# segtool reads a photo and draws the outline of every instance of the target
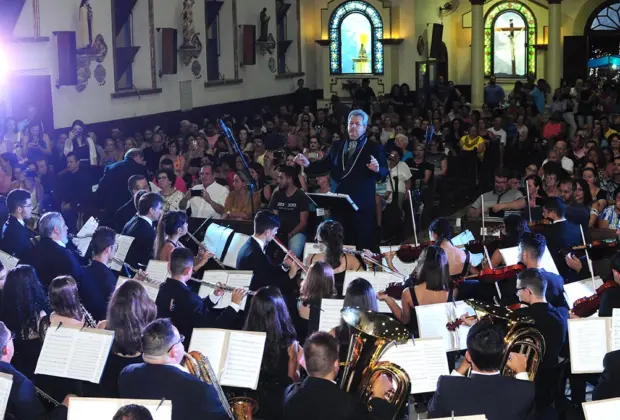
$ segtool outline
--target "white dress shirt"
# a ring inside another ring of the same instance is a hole
[[[150,226],[152,227],[153,225],[153,221],[149,218],[145,216],[141,215],[139,215],[139,218],[145,220],[149,225]]]
[[[210,204],[201,197],[192,197],[188,202],[191,209],[191,214],[193,218],[211,219],[209,218],[217,219],[221,219],[222,215],[216,212]],[[214,182],[206,188],[212,200],[223,207],[229,192],[228,188],[217,183],[218,182]],[[199,185],[192,187],[192,190],[197,190],[202,191],[205,189],[203,185]]]

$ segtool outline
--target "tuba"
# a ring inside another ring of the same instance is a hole
[[[467,300],[466,303],[474,309],[479,320],[485,319],[503,328],[505,332],[504,347],[504,352],[500,370],[503,376],[513,377],[514,373],[507,365],[508,359],[511,352],[521,353],[525,355],[527,359],[527,371],[530,381],[534,381],[537,371],[545,353],[545,340],[539,330],[534,327],[534,320],[528,317],[515,315],[512,311],[506,308],[490,305],[474,300]]]
[[[254,413],[258,410],[258,405],[256,401],[252,399],[244,397],[239,397],[233,398],[229,401],[223,391],[207,357],[196,351],[192,351],[186,354],[181,364],[194,376],[201,380],[213,386],[218,394],[218,398],[227,414],[231,420],[252,420]]]
[[[340,383],[341,389],[358,395],[368,408],[372,396],[374,383],[381,375],[386,374],[396,383],[395,392],[389,396],[388,401],[395,409],[395,413],[399,412],[409,397],[411,385],[409,376],[402,368],[393,363],[379,360],[388,348],[396,342],[403,344],[411,337],[406,327],[388,316],[378,313],[357,308],[344,308],[341,313],[344,320],[348,325],[351,335],[349,350]]]

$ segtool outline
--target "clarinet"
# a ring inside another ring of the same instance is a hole
[[[56,407],[62,404],[56,400],[48,394],[43,391],[39,388],[35,386],[35,390],[36,394],[44,400],[50,403]]]
[[[97,327],[97,323],[92,316],[86,309],[82,304],[81,306],[81,310],[83,317],[84,321],[84,325],[88,328],[95,328]]]

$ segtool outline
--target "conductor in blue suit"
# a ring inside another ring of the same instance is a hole
[[[295,159],[296,163],[305,167],[318,164],[327,165],[330,169],[331,176],[336,185],[335,193],[348,194],[359,208],[351,217],[350,212],[334,213],[334,217],[345,227],[345,234],[349,240],[353,240],[358,249],[375,249],[377,244],[373,244],[373,230],[376,225],[376,209],[375,198],[377,181],[384,179],[389,173],[386,156],[382,144],[369,141],[366,135],[369,117],[363,110],[352,110],[348,118],[348,130],[349,138],[334,142],[331,147],[328,155],[320,161],[316,161],[311,164],[303,154],[299,154]]]

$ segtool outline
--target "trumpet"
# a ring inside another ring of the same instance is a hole
[[[200,242],[194,235],[189,232],[187,232],[187,236],[202,250],[205,252],[209,252],[204,243]],[[226,266],[214,255],[210,258],[215,262],[222,268],[226,268]]]
[[[297,258],[295,254],[288,250],[280,240],[275,237],[274,236],[273,240],[285,253],[293,262],[296,265],[307,275],[309,271],[309,268],[301,261]]]

